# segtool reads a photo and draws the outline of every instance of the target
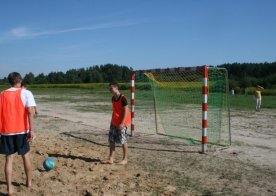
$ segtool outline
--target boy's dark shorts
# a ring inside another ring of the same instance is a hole
[[[20,154],[18,155],[23,155],[29,152],[30,148],[29,144],[27,140],[27,134],[19,134],[17,135],[8,135],[10,136],[5,135],[1,135],[0,140],[0,154],[10,155],[16,153]]]

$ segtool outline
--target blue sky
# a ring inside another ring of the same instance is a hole
[[[67,71],[68,69],[86,67],[110,63],[129,66],[135,69],[145,69],[175,67],[186,67],[202,65],[216,65],[237,62],[276,62],[276,16],[275,12],[276,0],[24,0],[1,0],[0,5],[0,78],[7,76],[12,71],[20,72],[23,76],[30,71],[36,75],[40,73],[47,74],[52,71]]]

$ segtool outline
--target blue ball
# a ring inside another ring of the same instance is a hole
[[[46,158],[43,163],[43,166],[46,171],[50,171],[50,170],[54,169],[55,165],[55,160],[51,158]]]

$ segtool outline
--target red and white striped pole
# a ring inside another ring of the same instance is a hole
[[[135,73],[133,70],[131,73],[131,136],[133,136],[134,126],[134,108],[135,104],[134,100],[135,90]]]
[[[208,68],[209,67],[205,66],[203,68],[203,74],[202,91],[202,153],[205,153],[207,150],[207,118],[208,100]]]

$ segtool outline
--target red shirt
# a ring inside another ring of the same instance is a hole
[[[111,124],[114,126],[119,126],[122,121],[122,120],[124,113],[124,109],[122,108],[126,107],[126,117],[124,123],[123,121],[123,126],[128,126],[131,122],[131,117],[129,109],[127,105],[126,99],[124,95],[120,95],[118,99],[119,100],[115,100],[114,96],[112,99],[112,103],[113,113]],[[123,101],[124,99],[124,103]]]
[[[1,93],[0,100],[0,133],[10,135],[26,133],[29,129],[28,116],[28,112],[24,105],[23,104],[21,97],[21,93],[22,89],[18,89],[20,90],[12,91],[8,91],[6,90]]]

